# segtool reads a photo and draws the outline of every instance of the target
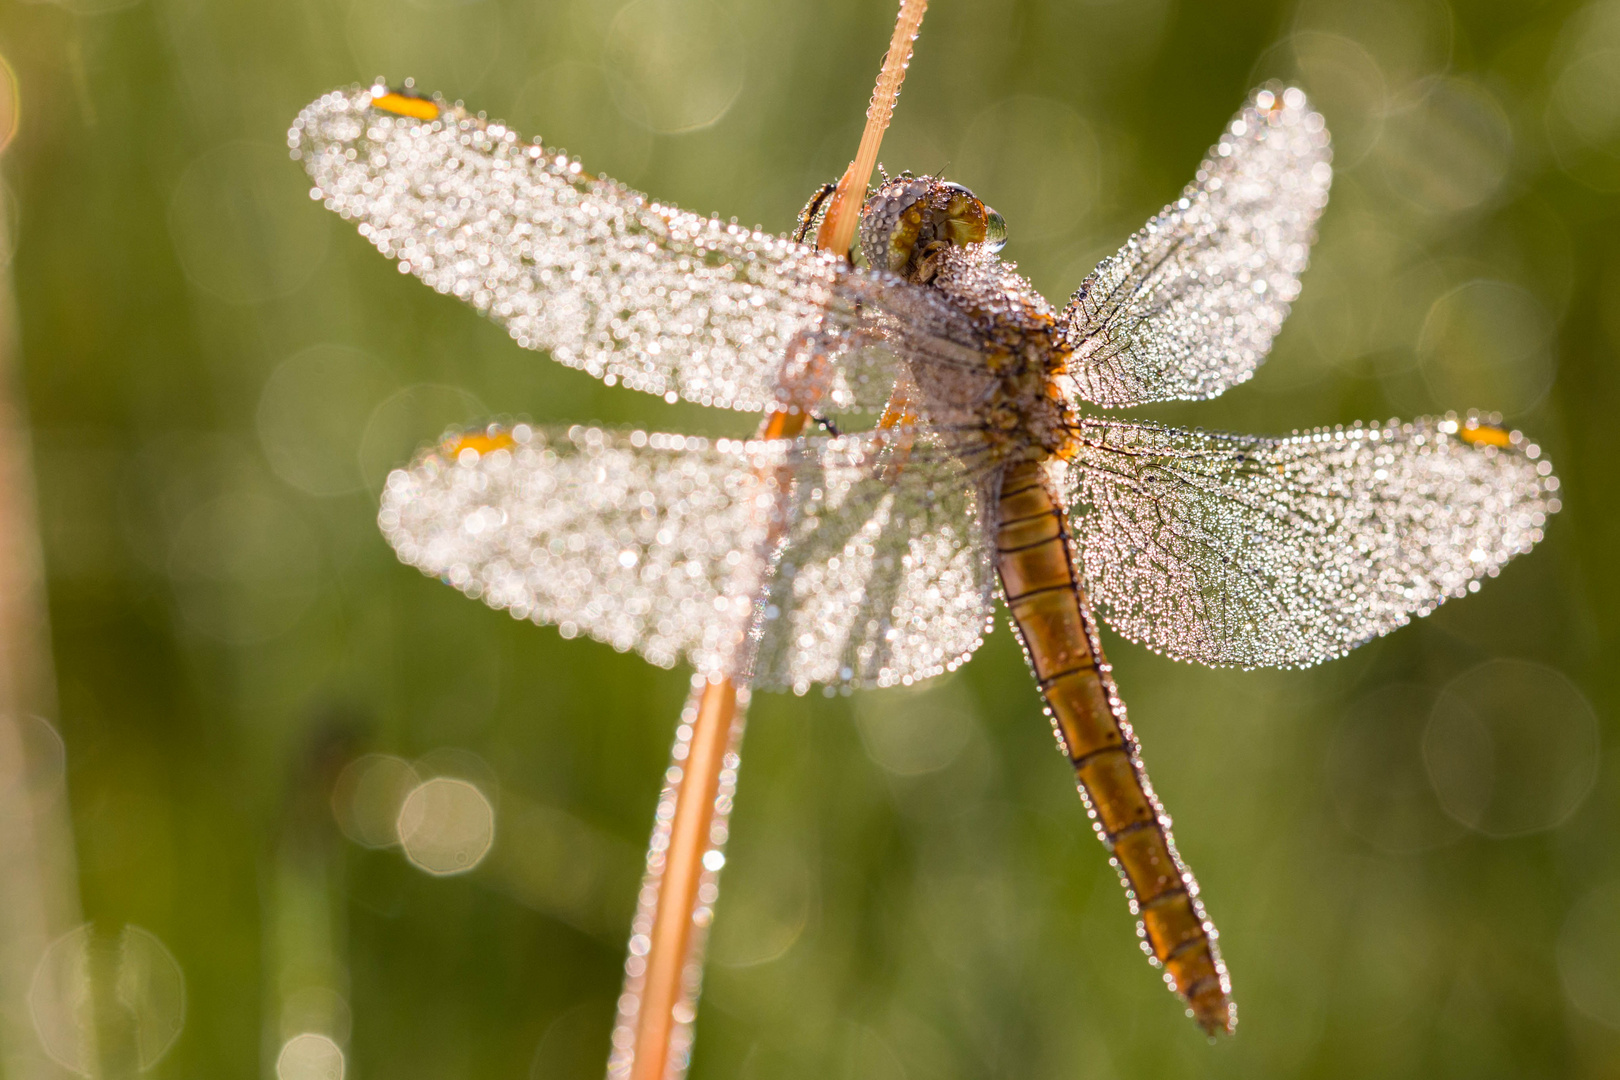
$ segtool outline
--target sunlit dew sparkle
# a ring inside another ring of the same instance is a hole
[[[375,109],[370,88],[328,93],[302,111],[288,139],[315,182],[311,195],[350,221],[382,252],[437,291],[463,299],[504,325],[521,345],[547,348],[558,361],[629,388],[752,413],[774,406],[793,409],[814,398],[842,408],[882,408],[896,369],[858,303],[894,285],[851,274],[836,256],[778,237],[662,205],[603,177],[588,176],[579,163],[446,104],[431,123]],[[783,380],[782,355],[809,371]]]
[[[494,809],[488,797],[474,783],[451,777],[434,777],[420,784],[408,793],[400,804],[395,830],[403,852],[412,864],[430,874],[444,876],[468,872],[478,866],[494,844],[496,823]]]
[[[378,523],[403,560],[516,617],[562,626],[565,637],[581,633],[666,667],[685,658],[699,670],[724,670],[752,644],[752,684],[805,692],[812,683],[894,686],[952,669],[979,645],[990,616],[992,579],[975,497],[948,459],[919,458],[907,466],[921,477],[934,469],[953,482],[954,494],[891,489],[870,474],[885,439],[874,434],[807,442],[716,440],[647,432],[612,432],[578,426],[556,431],[521,425],[509,432],[509,446],[481,432],[487,454],[453,439],[388,477]]]
[[[1539,448],[1492,417],[1468,416],[1323,429],[1280,439],[1175,431],[1152,425],[1090,420],[1069,477],[1088,590],[1114,629],[1168,656],[1212,665],[1302,667],[1322,662],[1432,611],[1445,600],[1477,590],[1478,582],[1541,540],[1547,516],[1559,510],[1558,481]],[[1141,486],[1156,488],[1151,498],[1121,499],[1115,459],[1128,452]]]
[[[939,249],[928,287],[850,267],[831,253],[663,205],[442,100],[374,110],[375,89],[334,92],[304,110],[289,137],[323,201],[409,274],[493,317],[518,341],[616,386],[745,411],[881,408],[901,377],[916,391],[917,422],[855,435],[748,441],[526,425],[454,433],[387,479],[377,521],[402,560],[494,607],[668,666],[682,661],[755,687],[794,690],[907,685],[959,666],[988,631],[998,566],[1040,545],[1058,545],[1065,580],[1027,593],[1068,589],[1096,660],[1102,651],[1088,603],[1118,632],[1170,657],[1213,665],[1303,667],[1335,657],[1471,591],[1537,542],[1560,502],[1551,466],[1524,436],[1476,413],[1327,428],[1276,438],[1223,435],[1080,414],[1076,408],[1211,397],[1253,376],[1295,300],[1333,174],[1327,128],[1297,88],[1261,88],[1238,113],[1185,190],[1091,275],[1061,313],[983,243]],[[1124,827],[1118,790],[1081,792],[1123,879],[1136,837],[1161,835],[1188,913],[1207,935],[1205,988],[1231,989],[1193,880],[1176,850],[1105,663],[1091,677],[1148,818]],[[1051,516],[1064,534],[994,552],[995,510],[1033,489],[1041,492]],[[661,800],[648,873],[661,865],[673,801]],[[1037,487],[1000,488],[1011,464],[1039,461]],[[1150,920],[1159,896],[1125,882],[1133,913]],[[638,922],[626,974],[639,979],[648,925]],[[1199,1022],[1229,1027],[1229,996],[1216,1011],[1205,992]],[[683,741],[668,779],[680,783]]]
[[[1070,304],[1066,333],[1076,352],[1070,375],[1082,399],[1103,406],[1210,397],[1253,376],[1298,294],[1317,219],[1327,201],[1332,172],[1328,134],[1321,116],[1309,110],[1301,90],[1261,89],[1231,124],[1182,195],[1129,240],[1120,252],[1102,261]]]

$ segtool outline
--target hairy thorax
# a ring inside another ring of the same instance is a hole
[[[1056,314],[1023,276],[980,245],[941,252],[931,284],[942,292],[980,328],[979,352],[985,369],[978,402],[939,401],[926,385],[921,389],[934,406],[954,411],[967,406],[974,418],[964,415],[958,420],[962,427],[976,428],[992,461],[999,464],[1072,455],[1078,418],[1065,385],[1071,352],[1058,328]]]

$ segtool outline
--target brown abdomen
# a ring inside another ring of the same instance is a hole
[[[1102,652],[1090,606],[1079,583],[1065,512],[1047,487],[1042,466],[1026,463],[1011,467],[1003,478],[997,530],[997,562],[1005,596],[1062,746],[1074,766],[1079,786],[1100,836],[1113,854],[1152,957],[1167,969],[1167,981],[1186,1000],[1196,1020],[1209,1032],[1231,1031],[1236,1022],[1229,981],[1216,944],[1216,934],[1198,899],[1196,881],[1175,850],[1169,819],[1158,802],[1141,761],[1139,748]]]

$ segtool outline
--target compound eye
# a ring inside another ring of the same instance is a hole
[[[986,234],[983,242],[992,253],[999,253],[1004,247],[1007,240],[1007,228],[1004,218],[992,208],[986,205]]]
[[[946,182],[939,186],[946,199],[941,234],[957,245],[988,244],[992,252],[999,251],[1004,242],[1005,227],[997,215],[967,188],[959,184]],[[995,231],[999,224],[1000,232]]]

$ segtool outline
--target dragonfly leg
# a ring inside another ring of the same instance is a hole
[[[837,187],[835,182],[821,184],[811,196],[798,216],[797,225],[792,234],[794,240],[801,243],[811,243],[818,232],[823,219],[830,206],[830,200]]]
[[[1217,946],[1217,933],[1203,910],[1194,876],[1177,853],[1167,816],[1153,791],[1140,756],[1140,749],[1102,651],[1095,618],[1080,583],[1067,517],[1038,463],[1012,466],[1002,480],[997,531],[997,563],[1006,599],[1062,747],[1074,766],[1078,784],[1097,829],[1123,878],[1140,934],[1154,961],[1166,968],[1166,981],[1187,1003],[1194,1018],[1211,1034],[1233,1030],[1236,1017],[1228,976]]]

